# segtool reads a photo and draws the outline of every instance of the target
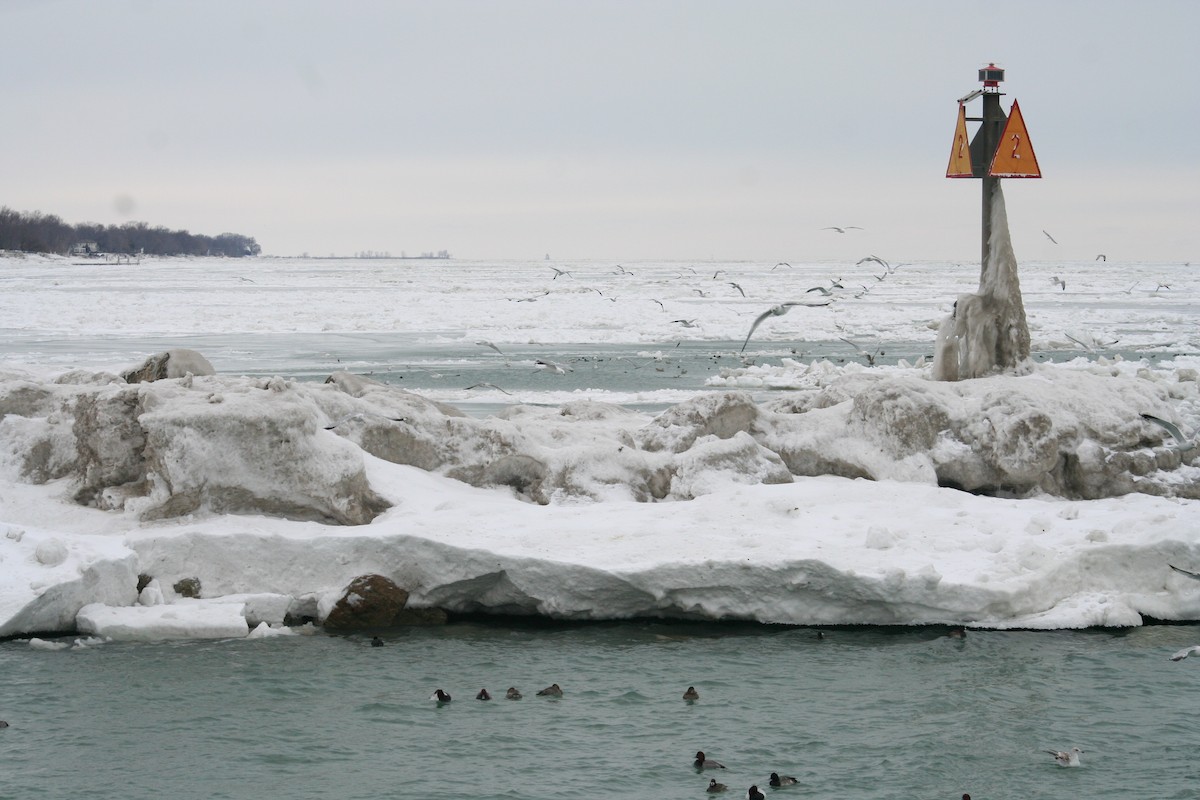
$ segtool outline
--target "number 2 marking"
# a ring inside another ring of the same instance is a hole
[[[1010,138],[1014,143],[1011,154],[1012,159],[1020,159],[1021,157],[1017,151],[1021,143],[1021,138],[1019,134],[1013,133]]]

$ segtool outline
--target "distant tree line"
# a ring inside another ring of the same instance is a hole
[[[127,254],[213,256],[240,257],[260,254],[261,248],[253,238],[233,233],[222,233],[216,236],[192,234],[185,230],[170,230],[162,226],[150,227],[146,222],[129,222],[119,226],[88,223],[74,225],[66,223],[59,217],[38,212],[24,213],[0,206],[0,250],[13,250],[29,252],[68,254],[81,243],[94,243],[94,248],[87,248],[100,253]]]

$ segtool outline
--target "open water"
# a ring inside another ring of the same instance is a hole
[[[16,641],[0,643],[0,716],[11,724],[0,732],[0,797],[47,800],[173,798],[281,800],[407,798],[701,798],[711,776],[730,787],[726,797],[742,797],[754,783],[771,798],[958,799],[967,791],[976,800],[1047,798],[1196,798],[1200,792],[1196,711],[1200,704],[1200,663],[1169,661],[1170,653],[1200,641],[1200,626],[1154,626],[1124,631],[1050,632],[971,631],[960,640],[941,628],[825,630],[736,625],[639,622],[542,627],[463,622],[385,633],[385,647],[371,648],[367,637],[326,636],[152,644],[112,644],[50,652]],[[1058,768],[1046,749],[1082,748],[1081,768]],[[728,767],[699,773],[690,764],[697,749]],[[766,786],[771,771],[799,778],[799,785],[775,791]],[[564,688],[561,700],[535,696],[552,682]],[[439,687],[454,698],[442,707],[428,698]],[[509,685],[525,693],[520,702],[502,699]],[[482,686],[498,698],[486,703],[472,699]],[[701,693],[694,704],[680,698],[690,684]]]

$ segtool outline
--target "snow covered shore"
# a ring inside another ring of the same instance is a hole
[[[76,630],[115,638],[229,637],[301,619],[323,619],[353,577],[379,573],[409,592],[409,606],[587,620],[656,616],[801,624],[965,624],[982,627],[1072,628],[1200,619],[1200,585],[1168,567],[1200,565],[1200,469],[1141,413],[1177,418],[1197,405],[1196,371],[1188,367],[1150,371],[1119,364],[1033,367],[1020,374],[955,383],[933,382],[918,368],[875,369],[792,363],[780,367],[799,388],[792,396],[759,405],[737,391],[715,390],[653,416],[587,400],[557,408],[515,406],[498,416],[473,420],[444,405],[351,374],[336,374],[325,384],[222,376],[192,376],[131,385],[111,374],[76,372],[50,377],[8,370],[0,379],[0,636]],[[199,599],[181,598],[170,588],[185,578],[199,581]],[[155,582],[139,594],[138,575]]]

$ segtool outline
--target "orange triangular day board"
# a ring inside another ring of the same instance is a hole
[[[965,106],[960,103],[959,108],[957,125],[954,140],[946,174],[946,178],[967,178],[974,177],[971,162],[968,136],[966,127]]]
[[[988,172],[989,176],[1001,178],[1038,178],[1042,177],[1017,101],[1014,99],[1010,113]]]

